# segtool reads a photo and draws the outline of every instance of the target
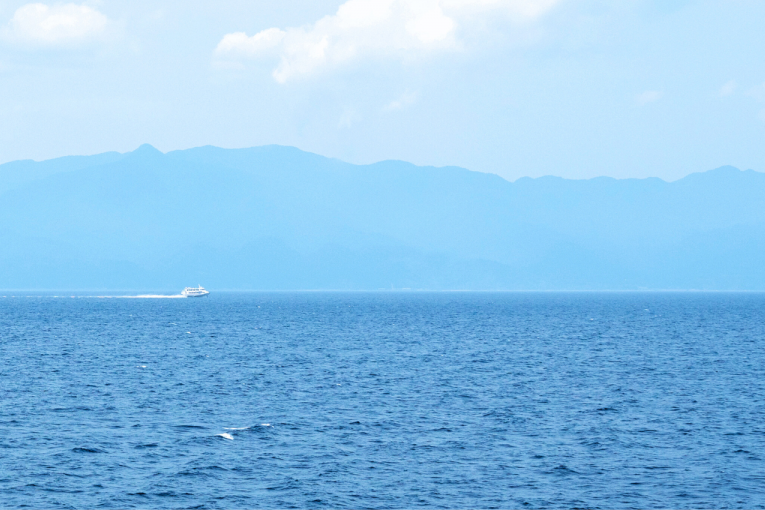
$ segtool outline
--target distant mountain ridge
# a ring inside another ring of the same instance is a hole
[[[523,178],[511,183],[497,176],[453,167],[420,167],[396,160],[358,166],[279,145],[230,150],[207,146],[164,154],[147,144],[132,152],[60,158],[41,162],[19,161],[0,165],[0,289],[173,289],[200,282],[210,289],[316,289],[619,290],[660,289],[765,290],[765,173],[723,167],[668,183],[657,178],[569,180],[555,177]]]

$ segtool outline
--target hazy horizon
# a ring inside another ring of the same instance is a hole
[[[431,165],[417,165],[434,168],[459,168],[473,172],[496,175],[508,182],[513,183],[521,179],[560,178],[566,180],[589,180],[603,178],[608,178],[618,180],[624,180],[635,179],[639,180],[652,179],[657,179],[668,183],[675,182],[691,175],[728,167],[741,171],[751,171],[759,173],[763,172],[749,168],[738,168],[733,165],[724,164],[717,167],[694,170],[685,175],[681,175],[673,179],[666,179],[659,176],[649,175],[642,177],[614,177],[607,175],[597,175],[589,177],[567,177],[563,175],[549,174],[535,176],[524,175],[511,179],[489,171],[481,171],[449,164],[441,166]],[[225,147],[208,144],[192,147],[162,151],[149,143],[143,143],[134,149],[123,152],[112,150],[90,154],[68,154],[39,160],[33,159],[22,159],[0,163],[0,167],[7,164],[29,161],[36,163],[41,163],[64,158],[96,156],[113,153],[124,155],[134,152],[144,146],[148,146],[164,154],[208,147],[230,150],[241,150],[262,148],[272,146],[293,149],[331,159],[337,159],[345,163],[352,163],[339,158],[335,158],[314,152],[304,150],[298,147],[278,144],[269,144],[260,146],[240,147]],[[395,162],[412,163],[407,161],[392,159],[384,159],[358,165],[365,166],[388,162]]]
[[[594,178],[580,181],[555,177],[523,178],[510,182],[497,175],[453,167],[424,167],[401,161],[384,161],[369,165],[355,165],[290,147],[273,145],[243,149],[223,149],[210,146],[166,153],[145,145],[125,154],[113,152],[36,162],[22,161],[0,166],[0,289],[172,289],[198,283],[210,288],[264,290],[332,290],[422,289],[429,290],[617,290],[636,289],[765,290],[765,268],[760,262],[765,246],[765,174],[727,166],[691,174],[679,180]]]
[[[200,146],[249,147],[280,143],[359,165],[392,159],[433,166],[454,165],[514,180],[522,176],[560,175],[567,178],[655,176],[672,181],[690,173],[727,165],[765,171],[765,64],[759,51],[765,41],[760,21],[765,18],[765,3],[753,0],[634,0],[626,3],[585,0],[308,0],[195,3],[161,0],[41,3],[12,0],[0,4],[0,108],[4,121],[0,129],[0,162],[129,150],[146,141],[164,152]]]

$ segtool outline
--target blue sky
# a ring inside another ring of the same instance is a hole
[[[356,163],[395,158],[428,165],[457,165],[514,179],[523,176],[558,175],[572,178],[657,176],[670,180],[726,164],[765,171],[765,2],[758,0],[471,0],[225,1],[107,0],[78,3],[34,3],[0,0],[0,162],[132,149],[145,142],[165,151],[209,144],[225,147],[283,144]]]

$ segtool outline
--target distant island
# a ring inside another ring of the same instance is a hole
[[[765,290],[765,174],[726,166],[668,183],[657,178],[569,180],[557,177],[523,178],[511,183],[495,175],[453,167],[419,167],[399,160],[359,166],[282,146],[224,149],[209,146],[163,154],[147,144],[132,152],[66,157],[41,162],[18,161],[0,165],[0,289],[173,289],[198,280],[213,289],[272,290],[322,289],[345,290],[410,289],[439,290]]]

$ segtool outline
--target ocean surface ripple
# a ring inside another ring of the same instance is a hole
[[[763,508],[765,499],[765,294],[683,293],[380,293],[218,293],[202,299],[0,298],[0,508],[74,508]]]

